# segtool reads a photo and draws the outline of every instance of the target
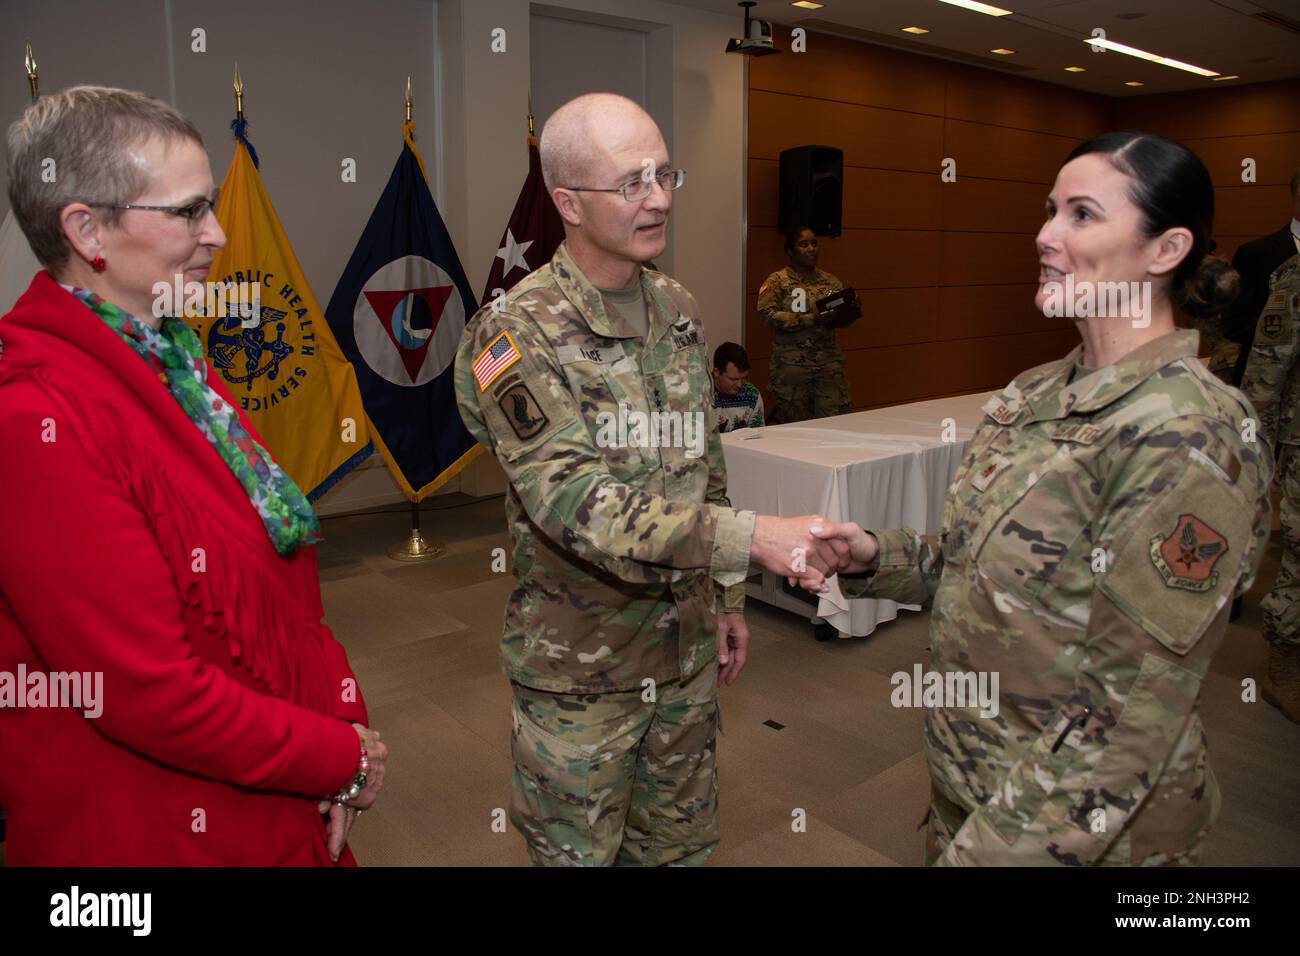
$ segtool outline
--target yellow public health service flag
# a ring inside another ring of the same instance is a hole
[[[247,291],[238,297],[243,306],[189,318],[202,342],[212,374],[221,375],[227,388],[264,439],[267,448],[312,501],[374,451],[353,367],[343,357],[294,253],[261,180],[255,155],[243,134],[244,123],[238,123],[233,161],[222,185],[215,213],[229,241],[214,259],[208,281]],[[249,309],[247,289],[257,289],[256,305]]]

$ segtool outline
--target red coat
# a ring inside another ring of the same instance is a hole
[[[243,488],[155,374],[92,312],[41,271],[0,328],[0,672],[102,672],[102,714],[94,720],[69,707],[0,708],[0,803],[8,820],[7,863],[15,865],[330,865],[317,800],[342,788],[356,770],[360,743],[350,721],[368,722],[345,652],[324,625],[314,547],[278,556]],[[225,395],[217,374],[208,380]]]

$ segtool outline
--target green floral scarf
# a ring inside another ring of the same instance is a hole
[[[158,331],[92,292],[75,288],[72,293],[84,303],[151,368],[239,481],[257,511],[277,552],[286,556],[300,546],[313,544],[321,538],[318,520],[300,489],[240,424],[236,410],[206,384],[201,341],[185,321],[165,316]]]

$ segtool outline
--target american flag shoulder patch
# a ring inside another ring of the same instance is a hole
[[[508,332],[503,331],[493,339],[474,361],[472,369],[480,390],[483,391],[503,372],[521,358],[520,354]]]

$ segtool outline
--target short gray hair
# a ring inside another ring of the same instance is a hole
[[[168,142],[185,138],[203,146],[202,136],[192,122],[167,103],[146,94],[108,87],[77,86],[38,98],[8,130],[8,195],[17,221],[41,265],[54,270],[62,267],[71,253],[60,223],[60,212],[72,202],[121,204],[131,202],[148,188],[148,177],[130,155],[130,151],[157,136]],[[105,209],[105,220],[111,225],[119,219],[121,210]],[[47,160],[52,160],[53,181],[46,181]]]
[[[578,185],[577,181],[586,173],[592,152],[592,129],[611,114],[629,111],[649,116],[641,105],[622,95],[610,93],[588,93],[575,98],[557,108],[544,125],[539,144],[539,151],[545,185],[549,194],[559,186]]]

